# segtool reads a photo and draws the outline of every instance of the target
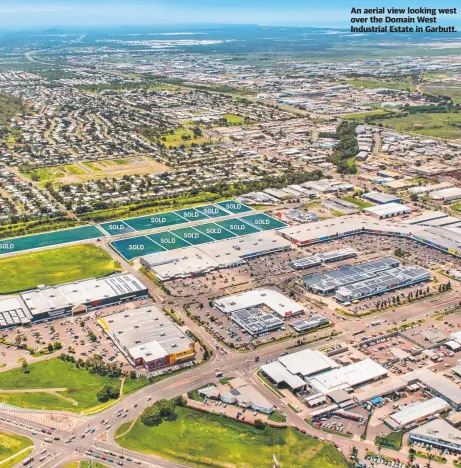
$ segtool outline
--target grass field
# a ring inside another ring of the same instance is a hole
[[[64,165],[62,166],[50,167],[46,167],[34,169],[29,172],[24,173],[29,179],[36,181],[47,181],[59,179],[68,176],[85,174],[85,171],[79,167],[75,165]]]
[[[182,145],[186,146],[190,146],[192,143],[201,144],[205,143],[208,140],[204,137],[194,138],[194,134],[192,130],[188,128],[178,128],[180,129],[175,129],[173,134],[167,134],[160,138],[166,146],[178,147]]]
[[[461,87],[440,86],[430,85],[425,85],[422,89],[422,91],[428,94],[449,96],[455,104],[461,103]]]
[[[224,118],[229,124],[236,125],[240,125],[244,124],[245,120],[244,118],[238,115],[234,114],[225,114],[221,117]]]
[[[120,265],[98,246],[87,244],[89,245],[78,245],[36,252],[0,259],[0,294],[4,294],[34,288],[39,284],[52,285],[94,277],[103,277],[120,270]]]
[[[350,114],[342,115],[341,117],[348,120],[357,119],[362,119],[366,117],[380,115],[382,115],[388,113],[384,110],[375,110],[373,111],[369,111]]]
[[[461,114],[449,113],[419,113],[402,117],[397,117],[380,121],[385,127],[392,128],[398,131],[412,133],[432,137],[436,137],[444,139],[456,139],[461,138]]]
[[[364,208],[366,208],[374,206],[373,204],[362,200],[358,198],[355,198],[351,196],[345,196],[340,198],[343,200],[349,202],[355,205],[362,210]]]
[[[99,406],[96,394],[106,384],[121,385],[121,380],[90,373],[86,370],[79,369],[72,363],[65,362],[58,358],[54,358],[49,360],[29,365],[27,374],[20,368],[0,373],[0,401],[16,406],[34,409],[65,410],[76,412]],[[135,379],[126,379],[123,389],[123,395],[133,392],[146,384],[147,380]],[[67,388],[62,392],[58,395],[44,392],[30,393],[8,393],[8,390],[47,389],[51,388]],[[79,404],[74,405],[74,401]]]
[[[26,437],[10,433],[0,432],[0,465],[2,468],[8,466],[12,466],[17,463],[29,454],[25,452],[15,457],[10,461],[8,463],[2,464],[4,460],[16,454],[20,451],[26,448],[34,445],[32,440]]]
[[[384,88],[402,90],[409,90],[413,91],[415,89],[414,85],[410,82],[398,81],[392,81],[368,79],[354,79],[352,80],[348,80],[349,84],[358,89],[373,89]]]
[[[176,409],[177,417],[176,421],[164,421],[160,426],[148,427],[144,426],[141,421],[136,422],[131,431],[116,440],[125,448],[140,452],[154,454],[181,463],[198,467],[231,468],[270,468],[274,465],[272,457],[274,453],[284,468],[345,468],[346,465],[341,456],[333,446],[305,436],[291,428],[285,429],[276,429],[267,427],[263,430],[212,414],[198,412],[194,410],[180,407]],[[128,429],[130,422],[118,428],[117,433],[122,434]]]

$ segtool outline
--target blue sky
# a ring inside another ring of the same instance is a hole
[[[156,0],[0,0],[0,27],[15,27],[87,26],[122,25],[230,23],[235,24],[253,23],[269,25],[343,27],[348,27],[351,7],[371,7],[383,5],[388,6],[420,6],[416,0],[383,0],[376,2],[333,0]],[[452,7],[458,5],[458,0],[441,5],[439,1],[424,2],[426,7]]]

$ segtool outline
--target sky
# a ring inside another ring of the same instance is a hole
[[[421,6],[416,0],[383,0],[372,2],[345,0],[167,0],[0,0],[0,28],[12,28],[80,26],[160,25],[177,24],[253,24],[284,26],[349,27],[349,23],[351,7],[400,6]],[[423,2],[426,7],[456,7],[460,0],[449,0],[442,5],[440,1]]]

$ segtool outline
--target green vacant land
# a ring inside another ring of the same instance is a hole
[[[457,87],[443,86],[439,86],[427,85],[423,87],[422,91],[428,94],[437,95],[449,96],[455,104],[461,103],[461,88]]]
[[[24,453],[20,454],[7,463],[3,464],[3,461],[8,458],[13,456],[19,452],[29,447],[33,447],[34,443],[29,438],[14,434],[2,432],[0,432],[0,463],[2,467],[11,466],[18,462],[27,456],[29,452],[25,451]]]
[[[343,115],[342,118],[349,120],[356,119],[363,119],[366,117],[370,117],[378,115],[383,115],[388,113],[384,110],[378,109],[378,110],[362,112],[350,114]]]
[[[118,443],[125,448],[140,452],[154,454],[178,462],[199,467],[234,468],[271,468],[273,464],[273,454],[275,454],[284,468],[345,468],[346,464],[334,446],[314,439],[297,432],[293,428],[279,429],[267,427],[260,429],[210,413],[202,413],[188,408],[176,407],[176,421],[164,421],[159,426],[147,427],[139,419],[127,434],[117,439]],[[117,433],[122,434],[127,431],[131,423],[126,423],[118,428]]]
[[[66,362],[58,358],[54,358],[49,360],[29,365],[27,374],[20,368],[0,373],[0,402],[21,407],[34,409],[65,410],[77,412],[100,406],[96,394],[100,390],[106,385],[121,385],[120,379],[90,373],[87,369],[78,369],[74,363]],[[148,381],[144,379],[131,379],[127,378],[123,386],[123,395],[128,394],[144,386]],[[8,390],[33,390],[45,390],[41,392],[28,392],[8,393]],[[54,392],[49,389],[66,388],[64,391]]]
[[[384,88],[402,90],[413,91],[415,88],[413,84],[409,81],[391,81],[368,79],[355,79],[353,80],[348,80],[349,84],[358,89],[373,89]]]
[[[351,203],[355,205],[362,210],[364,208],[366,208],[374,206],[373,204],[362,200],[358,198],[355,198],[351,196],[345,196],[341,198],[343,200]]]
[[[206,143],[207,139],[203,137],[195,138],[194,133],[191,129],[187,128],[179,128],[174,130],[173,134],[166,134],[161,137],[161,141],[167,146],[171,146],[175,147],[184,145],[185,146],[189,146],[193,143],[200,144]]]
[[[4,125],[8,122],[10,118],[21,112],[24,110],[20,99],[16,98],[12,95],[1,92],[0,95],[0,125]]]
[[[402,440],[404,432],[402,431],[398,431],[396,432],[391,432],[385,436],[381,437],[376,437],[375,444],[382,447],[387,448],[398,451],[402,445]]]
[[[23,173],[29,178],[35,181],[47,181],[62,178],[73,175],[80,175],[85,174],[85,171],[79,167],[75,165],[65,165],[61,166],[51,167],[46,167],[34,169]]]
[[[36,252],[0,259],[0,295],[35,288],[38,284],[54,285],[94,277],[103,277],[120,270],[120,265],[103,250],[93,244],[72,246]]]
[[[221,117],[224,118],[229,124],[236,125],[240,125],[244,124],[245,120],[244,118],[238,115],[234,114],[225,114]]]
[[[454,139],[461,138],[461,114],[455,113],[417,113],[401,117],[397,117],[380,121],[385,127],[392,128],[398,131],[412,133],[432,137],[436,137],[444,139]]]

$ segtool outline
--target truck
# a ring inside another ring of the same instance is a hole
[[[221,377],[223,377],[223,372],[221,371],[217,372],[216,372],[215,376],[218,378]]]

